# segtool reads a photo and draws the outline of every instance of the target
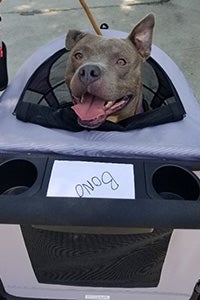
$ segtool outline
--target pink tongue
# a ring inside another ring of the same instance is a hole
[[[82,121],[88,121],[93,120],[97,118],[102,117],[106,115],[104,107],[104,102],[102,99],[92,95],[88,94],[85,94],[83,99],[83,103],[78,103],[71,107]]]

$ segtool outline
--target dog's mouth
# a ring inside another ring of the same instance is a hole
[[[78,121],[81,126],[89,128],[96,128],[100,126],[106,119],[108,116],[120,110],[125,106],[133,99],[133,95],[131,94],[126,95],[114,101],[108,101],[101,98],[97,96],[95,96],[87,92],[80,98],[76,98],[78,97],[73,96],[74,101],[74,105],[72,107],[73,111],[74,110],[78,117]]]

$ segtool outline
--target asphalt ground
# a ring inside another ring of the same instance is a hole
[[[199,57],[200,49],[200,0],[194,0],[190,1],[186,0],[127,0],[88,0],[86,1],[92,12],[95,19],[98,24],[107,23],[111,29],[129,32],[140,19],[150,12],[154,13],[156,17],[156,25],[152,42],[166,52],[174,61],[182,71],[190,85],[198,101],[200,102],[200,61]],[[1,27],[2,37],[7,47],[8,55],[7,57],[9,78],[10,82],[26,59],[36,50],[48,42],[66,33],[70,28],[81,29],[88,29],[92,28],[87,17],[78,0],[46,0],[40,1],[26,0],[3,0],[0,4],[0,14],[2,18]]]

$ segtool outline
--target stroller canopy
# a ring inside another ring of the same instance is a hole
[[[1,97],[0,109],[1,119],[0,117],[2,135],[6,137],[0,141],[0,151],[5,151],[9,152],[17,151],[50,152],[74,155],[86,155],[94,156],[98,155],[116,157],[158,157],[193,160],[199,157],[200,139],[197,138],[200,133],[199,118],[200,108],[186,80],[180,70],[170,58],[161,50],[157,47],[153,46],[151,59],[144,65],[143,87],[145,100],[151,103],[154,108],[154,112],[163,111],[164,120],[159,123],[171,122],[157,126],[150,126],[146,127],[145,118],[136,117],[136,126],[145,128],[120,132],[113,130],[107,132],[103,129],[100,131],[96,130],[90,131],[84,130],[74,133],[69,130],[47,128],[29,123],[25,123],[17,119],[13,114],[16,109],[18,102],[24,105],[32,103],[56,109],[69,101],[69,95],[63,78],[67,53],[64,47],[64,37],[61,37],[38,50],[23,66],[15,78]],[[126,37],[127,33],[109,30],[105,30],[104,35],[111,37]],[[170,106],[170,120],[165,120],[165,112]],[[150,116],[153,125],[160,124]],[[182,121],[173,123],[172,114],[175,120],[180,120]],[[183,120],[183,118],[186,111],[186,116]]]

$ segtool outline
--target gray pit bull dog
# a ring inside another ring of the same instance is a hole
[[[66,76],[66,81],[72,96],[74,104],[72,108],[77,115],[79,124],[84,127],[89,128],[96,128],[102,124],[106,119],[115,123],[130,117],[140,112],[142,107],[142,95],[141,66],[144,61],[149,57],[151,50],[153,29],[155,21],[153,14],[149,14],[136,25],[126,39],[114,38],[107,38],[89,33],[82,32],[77,30],[69,30],[66,39],[66,48],[70,51],[67,63]]]

